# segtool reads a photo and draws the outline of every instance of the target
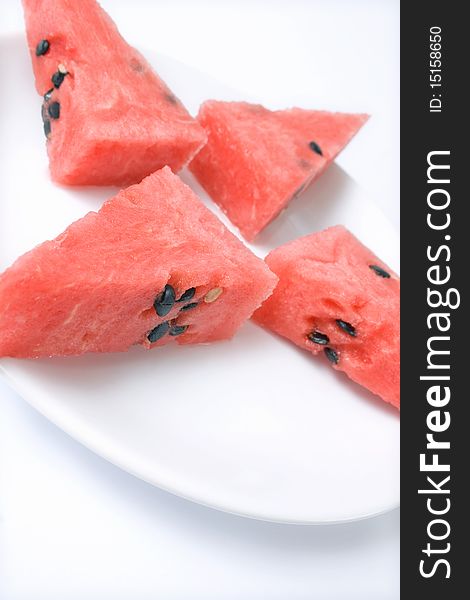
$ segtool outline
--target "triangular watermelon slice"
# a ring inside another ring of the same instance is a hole
[[[104,204],[98,213],[91,212],[70,226],[54,240],[45,242],[21,257],[0,276],[0,356],[29,357],[81,354],[87,352],[124,351],[136,343],[151,347],[175,340],[183,344],[210,342],[231,337],[240,326],[273,290],[277,279],[264,262],[253,254],[208,210],[191,190],[168,167],[149,176],[139,184],[122,191]]]
[[[299,109],[271,111],[261,106],[243,102],[206,101],[200,108],[198,119],[208,133],[208,142],[191,163],[189,167],[203,187],[239,229],[246,239],[250,241],[279,214],[292,198],[301,193],[312,181],[318,177],[355,134],[368,118],[366,114],[349,114]]]
[[[294,240],[271,251],[265,259],[269,267],[280,279],[274,292],[253,316],[255,321],[312,353],[322,355],[331,366],[346,373],[349,377],[396,407],[400,408],[400,280],[392,270],[343,226],[336,226]]]
[[[204,143],[206,138],[204,131],[141,55],[122,38],[113,22],[95,0],[23,0],[27,35],[36,82],[37,91],[44,96],[43,117],[52,178],[61,183],[76,185],[126,185],[137,182],[159,168],[168,165],[176,172],[190,160]]]

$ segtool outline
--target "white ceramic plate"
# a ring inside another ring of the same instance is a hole
[[[86,446],[131,473],[176,494],[223,510],[263,519],[288,522],[338,522],[372,516],[399,506],[399,413],[327,366],[324,362],[248,322],[232,341],[198,347],[169,347],[150,352],[137,348],[125,354],[93,355],[65,359],[29,360],[1,359],[0,366],[12,385],[40,412]],[[0,41],[0,78],[4,87],[0,99],[0,135],[5,153],[0,164],[0,271],[35,244],[60,233],[70,222],[95,209],[114,192],[113,188],[67,189],[55,185],[49,180],[40,113],[40,98],[36,95],[23,35]],[[346,225],[392,267],[398,269],[398,238],[390,224],[345,171],[334,164],[315,185],[293,203],[262,235],[254,250],[261,256],[274,247],[296,237],[340,222]],[[177,61],[145,54],[193,113],[204,98],[238,99],[241,95]],[[226,221],[187,172],[182,177],[202,196],[207,205]]]

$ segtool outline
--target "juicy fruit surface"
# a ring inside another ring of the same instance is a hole
[[[137,342],[147,347],[165,344],[172,340],[185,344],[207,342],[229,338],[271,292],[277,279],[269,270],[264,262],[253,255],[200,201],[190,189],[167,167],[107,200],[98,213],[92,212],[74,223],[54,240],[45,242],[21,257],[0,276],[0,356],[32,357],[79,354],[90,351],[99,352],[124,351]]]
[[[279,276],[279,282],[273,294],[254,314],[253,319],[263,326],[289,339],[299,346],[315,354],[322,353],[334,368],[344,371],[350,378],[397,407],[400,403],[400,298],[400,280],[391,270],[341,225],[296,240],[274,250],[267,256],[266,261],[271,270]]]
[[[271,111],[261,106],[242,102],[207,101],[200,108],[198,120],[208,133],[208,142],[190,164],[190,169],[215,202],[223,209],[247,240],[251,240],[283,210],[291,199],[302,192],[328,165],[355,134],[367,119],[367,115],[335,113],[294,108],[289,110]]]
[[[206,138],[203,130],[141,55],[122,38],[112,20],[94,0],[23,0],[28,41],[38,94],[43,95],[52,90],[44,105],[45,131],[50,131],[47,144],[51,173],[54,180],[65,184],[92,185],[126,185],[139,182],[142,178],[168,164],[176,172],[189,161],[204,143]],[[60,118],[51,118],[47,111],[52,102],[60,103]],[[54,87],[53,76],[58,86]]]

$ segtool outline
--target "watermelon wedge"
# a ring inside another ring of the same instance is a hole
[[[95,0],[23,0],[28,43],[38,92],[45,98],[42,111],[52,178],[57,182],[73,185],[126,185],[137,182],[154,171],[168,164],[176,172],[188,162],[205,142],[206,137],[203,130],[143,57],[122,38],[113,22]]]
[[[265,259],[271,270],[279,276],[279,283],[274,292],[253,317],[257,323],[281,335],[314,354],[321,354],[334,368],[345,372],[349,377],[396,407],[400,405],[400,282],[397,276],[353,235],[341,225],[298,239],[273,250]]]
[[[45,242],[21,257],[0,276],[0,356],[31,357],[81,354],[87,352],[106,352],[123,351],[137,343],[149,348],[175,341],[182,344],[204,343],[229,338],[272,291],[277,279],[264,262],[251,253],[200,201],[192,191],[166,167],[107,201],[97,213],[91,212],[71,225],[54,240]]]
[[[289,110],[271,111],[262,106],[241,102],[206,101],[200,108],[198,120],[208,133],[208,142],[190,164],[190,169],[203,187],[239,229],[245,238],[250,241],[284,209],[292,198],[300,194],[312,181],[318,177],[356,133],[368,118],[366,114],[345,114],[294,108]]]

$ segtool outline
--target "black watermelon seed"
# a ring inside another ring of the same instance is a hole
[[[340,319],[337,319],[336,322],[339,327],[345,332],[349,335],[353,337],[356,337],[356,331],[354,327],[349,323]]]
[[[175,290],[171,285],[166,284],[164,290],[155,300],[153,305],[158,316],[164,316],[168,314],[171,310],[174,305],[175,301]]]
[[[322,156],[324,156],[320,147],[315,141],[311,141],[309,144],[310,149]]]
[[[51,80],[55,88],[59,88],[61,85],[65,77],[65,74],[59,71],[57,71],[52,75]]]
[[[317,344],[324,345],[328,344],[330,340],[328,336],[327,335],[317,331],[312,331],[314,332],[309,333],[307,337],[311,341]]]
[[[334,364],[338,364],[339,360],[339,356],[337,352],[331,348],[330,347],[326,347],[325,349],[324,347],[324,352],[329,361],[333,363]]]
[[[46,104],[44,101],[41,106],[41,114],[42,120],[43,122],[48,119],[46,108]]]
[[[45,93],[43,97],[44,97],[44,101],[48,102],[50,99],[54,90],[54,88],[51,88]]]
[[[147,338],[149,342],[154,343],[159,340],[167,334],[170,329],[170,326],[168,322],[163,322],[158,325],[148,333]]]
[[[178,300],[178,302],[185,302],[191,300],[194,296],[196,292],[196,288],[192,287],[191,287],[183,293],[181,297]]]
[[[141,62],[140,63],[137,59],[133,58],[134,59],[131,59],[129,63],[131,67],[132,70],[138,73],[140,73],[144,72],[144,67]]]
[[[165,95],[165,99],[170,103],[176,105],[178,104],[178,100],[176,96],[174,94],[170,93],[166,93]]]
[[[181,308],[181,311],[185,311],[190,310],[198,306],[198,302],[194,302],[186,305]]]
[[[187,330],[188,326],[189,325],[174,325],[170,330],[169,335],[172,336],[177,336],[182,334]]]
[[[37,44],[35,53],[38,57],[43,55],[47,53],[50,47],[50,44],[48,40],[44,39]]]
[[[51,124],[49,119],[45,119],[44,122],[44,132],[46,137],[48,138],[51,132]]]
[[[374,271],[377,275],[383,278],[390,278],[391,276],[390,274],[379,266],[377,265],[369,265],[369,268]]]
[[[56,101],[51,103],[48,107],[48,111],[49,115],[52,119],[58,119],[60,116],[60,103]]]

